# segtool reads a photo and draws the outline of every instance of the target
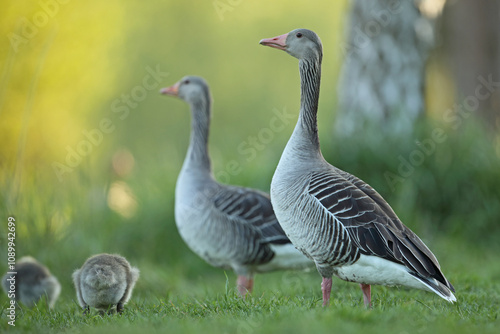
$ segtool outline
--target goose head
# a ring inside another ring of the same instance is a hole
[[[261,45],[268,46],[284,51],[296,58],[300,60],[305,59],[305,60],[322,59],[322,44],[320,38],[313,31],[306,29],[295,29],[289,33],[271,38],[263,39],[260,42]]]
[[[210,97],[208,85],[204,79],[200,77],[196,76],[186,76],[173,85],[160,90],[160,93],[166,95],[174,96],[179,98],[190,104],[196,104],[201,103],[205,104],[210,101]]]

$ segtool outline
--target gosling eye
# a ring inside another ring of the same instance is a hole
[[[297,38],[301,38],[303,36],[302,33],[298,32],[296,35]]]

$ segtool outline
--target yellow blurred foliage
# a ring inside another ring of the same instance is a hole
[[[119,1],[93,2],[64,1],[52,0],[50,1],[28,1],[20,3],[9,2],[1,15],[0,34],[6,37],[0,50],[0,60],[2,58],[0,115],[1,119],[0,138],[2,145],[0,152],[3,167],[12,168],[12,164],[19,158],[16,153],[22,149],[23,137],[26,136],[26,145],[23,162],[29,166],[43,164],[57,157],[66,146],[79,138],[87,117],[113,92],[113,87],[119,79],[118,74],[124,63],[123,58],[116,53],[123,45],[127,31],[125,10]]]
[[[241,115],[246,114],[249,121],[245,123],[249,133],[255,132],[266,123],[273,108],[298,108],[298,70],[292,60],[260,47],[257,42],[262,38],[284,33],[300,26],[316,30],[323,38],[328,59],[325,63],[327,91],[335,91],[336,74],[340,60],[339,48],[347,6],[346,2],[318,1],[315,6],[306,6],[302,1],[213,1],[201,2],[151,1],[145,2],[112,0],[108,1],[35,0],[18,3],[11,2],[4,4],[0,16],[0,35],[4,36],[0,50],[0,166],[7,179],[16,170],[21,173],[30,173],[35,170],[60,180],[61,173],[68,176],[81,161],[104,161],[117,150],[112,146],[134,145],[151,148],[150,140],[162,132],[170,133],[173,138],[182,137],[181,144],[187,142],[187,115],[169,111],[169,123],[162,119],[160,125],[154,111],[168,108],[187,109],[176,101],[166,101],[157,95],[157,88],[174,82],[188,73],[205,76],[211,85],[215,101],[214,143],[224,135],[241,142],[246,136],[241,130]],[[131,101],[126,115],[120,118],[115,110],[145,79],[149,69],[161,69],[165,75],[155,89],[148,90],[140,100]],[[88,139],[84,133],[99,128],[103,118],[111,121],[104,145],[85,146]],[[67,165],[68,156],[79,149],[90,153],[75,160],[74,166]],[[283,87],[274,87],[262,79],[271,76],[282,78]],[[328,109],[333,110],[333,93],[326,96]],[[275,67],[281,62],[288,62],[289,66]],[[183,154],[166,153],[183,159]],[[324,122],[325,129],[330,129],[330,122]],[[180,161],[172,161],[177,167]],[[238,134],[245,137],[234,139]]]

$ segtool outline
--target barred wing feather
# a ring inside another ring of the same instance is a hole
[[[359,249],[362,254],[380,257],[404,265],[410,270],[426,278],[432,277],[447,286],[453,291],[451,284],[442,275],[438,261],[432,253],[416,234],[402,224],[392,209],[378,193],[366,183],[346,172],[336,169],[334,173],[313,173],[310,179],[309,192],[322,206],[326,210],[338,220],[348,232],[352,241]]]
[[[214,199],[214,206],[222,213],[230,217],[239,221],[240,223],[259,231],[262,236],[262,241],[266,243],[277,244],[285,244],[290,243],[290,241],[281,227],[276,218],[268,194],[251,189],[229,186],[223,189]]]

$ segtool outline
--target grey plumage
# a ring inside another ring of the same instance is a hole
[[[61,290],[61,286],[56,277],[51,274],[48,268],[44,266],[33,258],[29,256],[25,256],[18,260],[15,266],[15,271],[17,274],[13,275],[5,274],[2,279],[2,287],[9,296],[12,283],[15,290],[15,300],[29,307],[33,307],[43,296],[47,297],[49,307],[53,308]]]
[[[297,29],[287,34],[273,38],[262,40],[261,44],[280,49],[299,59],[301,83],[301,107],[298,122],[277,166],[271,185],[271,199],[276,215],[291,241],[316,263],[316,267],[323,278],[322,288],[324,305],[329,301],[332,275],[361,284],[366,305],[371,304],[370,284],[394,285],[398,284],[431,291],[451,302],[456,300],[453,294],[454,289],[441,271],[437,259],[422,241],[402,223],[389,205],[372,187],[356,177],[329,164],[322,156],[318,139],[317,114],[321,72],[322,48],[321,41],[314,32],[304,29]]]
[[[85,312],[89,312],[89,307],[93,307],[102,311],[109,310],[116,305],[116,309],[120,314],[123,310],[123,307],[129,300],[136,282],[139,277],[139,271],[136,267],[131,267],[129,263],[124,257],[114,254],[99,254],[88,258],[81,268],[75,271],[72,276],[76,291],[78,302],[84,308]]]
[[[213,266],[233,269],[238,276],[238,288],[241,295],[252,290],[253,273],[271,270],[308,267],[313,264],[293,247],[276,219],[268,194],[252,189],[220,184],[213,178],[208,150],[209,125],[211,116],[211,97],[207,83],[201,77],[187,76],[173,86],[160,90],[164,94],[180,97],[191,106],[192,124],[189,149],[176,184],[175,211],[176,223],[181,236],[186,243],[195,253]]]

